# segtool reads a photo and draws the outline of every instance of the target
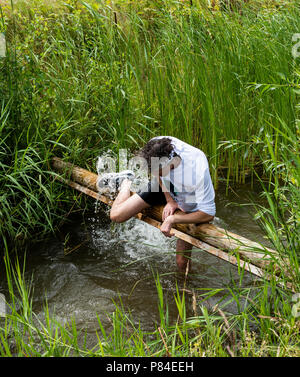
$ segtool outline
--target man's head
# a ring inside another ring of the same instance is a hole
[[[148,169],[150,169],[151,174],[156,175],[163,176],[167,174],[171,170],[177,167],[181,160],[174,150],[171,139],[166,137],[156,139],[152,139],[139,151],[138,155],[143,158],[147,161]]]

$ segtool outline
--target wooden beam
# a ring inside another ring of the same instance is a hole
[[[285,269],[288,277],[288,261],[280,256],[279,253],[256,242],[251,241],[243,237],[228,231],[209,223],[203,224],[177,224],[174,226],[177,236],[180,234],[180,239],[189,238],[191,244],[204,249],[209,252],[224,259],[233,264],[237,265],[237,259],[242,259],[250,265],[253,272],[255,270],[254,265],[258,268],[256,271],[262,277],[260,269],[266,270],[270,273],[276,273],[280,270],[278,265]],[[88,195],[109,205],[112,205],[112,200],[103,195],[98,195],[96,183],[99,175],[69,163],[65,162],[59,158],[54,157],[52,161],[52,165],[55,170],[63,174],[66,179],[66,183],[72,187]],[[154,206],[144,210],[138,217],[149,222],[161,222],[162,216],[163,206]]]
[[[249,262],[235,256],[225,251],[216,248],[198,239],[180,231],[172,227],[171,231],[175,237],[183,240],[198,248],[232,264],[257,276],[266,279],[271,280],[272,275],[264,270],[254,265]],[[98,193],[75,182],[59,177],[60,181],[81,192],[95,199],[105,203],[111,206],[113,201],[105,196]],[[142,213],[138,213],[135,217],[159,229],[162,223],[147,216]],[[292,284],[286,281],[286,287],[290,289],[294,292],[296,292]],[[284,288],[283,284],[277,276],[272,277]]]
[[[230,255],[229,253],[216,248],[204,242],[178,230],[172,227],[171,231],[175,237],[183,240],[198,248],[207,252],[236,266],[240,266],[251,273],[260,277],[263,277],[264,271],[248,262],[244,261],[238,261],[234,255]],[[112,205],[112,200],[107,198],[107,197],[96,192],[75,182],[61,178],[59,178],[60,181],[77,190],[95,199],[105,203],[105,204]],[[160,229],[162,222],[153,219],[147,216],[142,213],[138,213],[135,217],[140,220]],[[242,266],[241,262],[244,264]]]

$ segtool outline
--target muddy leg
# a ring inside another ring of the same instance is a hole
[[[187,267],[188,269],[188,273],[191,269],[191,258],[190,260],[191,255],[191,251],[193,246],[185,241],[180,239],[177,240],[176,249],[176,260],[177,266],[181,273],[182,272],[186,272]]]

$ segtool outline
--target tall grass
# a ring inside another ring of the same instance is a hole
[[[0,356],[41,356],[45,357],[86,356],[212,356],[216,357],[239,356],[249,357],[254,356],[299,356],[298,329],[299,321],[293,312],[293,303],[289,294],[271,284],[257,285],[257,287],[245,288],[239,286],[223,287],[223,298],[211,309],[207,308],[206,299],[219,293],[220,289],[209,289],[203,293],[195,291],[182,290],[177,287],[174,296],[178,311],[178,317],[176,323],[169,322],[168,303],[165,299],[159,276],[155,277],[158,303],[159,321],[152,332],[146,332],[122,303],[115,302],[115,310],[109,314],[111,329],[104,328],[102,321],[102,314],[97,315],[99,327],[95,332],[94,345],[87,345],[85,329],[79,328],[74,319],[65,320],[63,324],[56,320],[55,314],[50,312],[46,301],[44,307],[44,316],[34,314],[32,306],[32,292],[30,284],[24,280],[24,268],[16,259],[14,264],[11,258],[6,255],[5,262],[8,289],[7,302],[7,314],[5,318],[0,319]],[[186,314],[187,294],[192,294],[194,316],[189,318]],[[234,315],[227,312],[227,307],[232,301],[237,303],[238,312]]]
[[[1,234],[7,233],[8,238],[26,238],[36,226],[47,232],[57,223],[62,213],[56,203],[64,194],[66,202],[70,205],[68,198],[52,181],[49,162],[51,155],[58,155],[94,170],[97,154],[108,147],[116,152],[120,148],[138,149],[152,136],[162,134],[176,136],[202,149],[208,155],[215,187],[222,178],[228,181],[241,182],[269,157],[269,150],[257,139],[268,133],[268,141],[278,149],[285,141],[281,134],[274,132],[274,127],[281,128],[280,118],[289,126],[295,121],[296,94],[291,86],[275,85],[282,82],[294,83],[291,36],[299,27],[299,7],[291,5],[278,11],[259,11],[246,8],[241,12],[212,12],[197,2],[191,7],[175,1],[154,2],[145,10],[142,3],[117,3],[115,9],[101,2],[84,2],[72,0],[65,3],[16,2],[12,13],[9,4],[1,7],[1,30],[5,31],[7,43],[7,57],[0,60],[1,142]],[[268,87],[264,92],[257,90],[257,83],[268,83]],[[232,147],[238,140],[239,148]]]

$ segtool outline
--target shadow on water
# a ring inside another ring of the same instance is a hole
[[[109,327],[110,322],[107,316],[115,310],[114,300],[118,304],[121,298],[124,308],[129,308],[133,318],[147,331],[153,330],[153,324],[159,322],[158,299],[155,283],[155,277],[158,272],[169,310],[170,322],[176,321],[178,314],[174,298],[177,283],[180,289],[184,286],[184,277],[178,275],[175,260],[175,249],[176,239],[169,239],[163,236],[159,230],[134,218],[123,224],[111,224],[104,206],[100,205],[96,211],[65,227],[60,235],[34,245],[27,253],[26,264],[26,279],[30,280],[33,275],[33,311],[43,318],[43,306],[46,296],[50,311],[55,311],[56,318],[61,322],[67,321],[74,317],[79,328],[84,328],[92,339],[95,330],[99,328],[96,315],[98,314],[104,326]],[[220,292],[206,301],[205,305],[212,307],[225,295],[226,287],[239,284],[240,278],[236,267],[205,252],[194,248],[192,260],[192,273],[186,282],[187,292],[200,292],[208,288],[219,288]],[[215,224],[251,239],[265,243],[262,232],[255,222],[248,206],[228,205],[234,201],[242,204],[248,202],[249,187],[244,187],[226,197],[223,192],[219,191],[216,198],[217,210]],[[242,287],[251,286],[256,278],[245,271],[242,283]],[[187,293],[187,316],[193,316],[191,295]],[[236,306],[232,303],[225,307],[228,312],[236,312]],[[3,292],[2,281],[0,287]]]

